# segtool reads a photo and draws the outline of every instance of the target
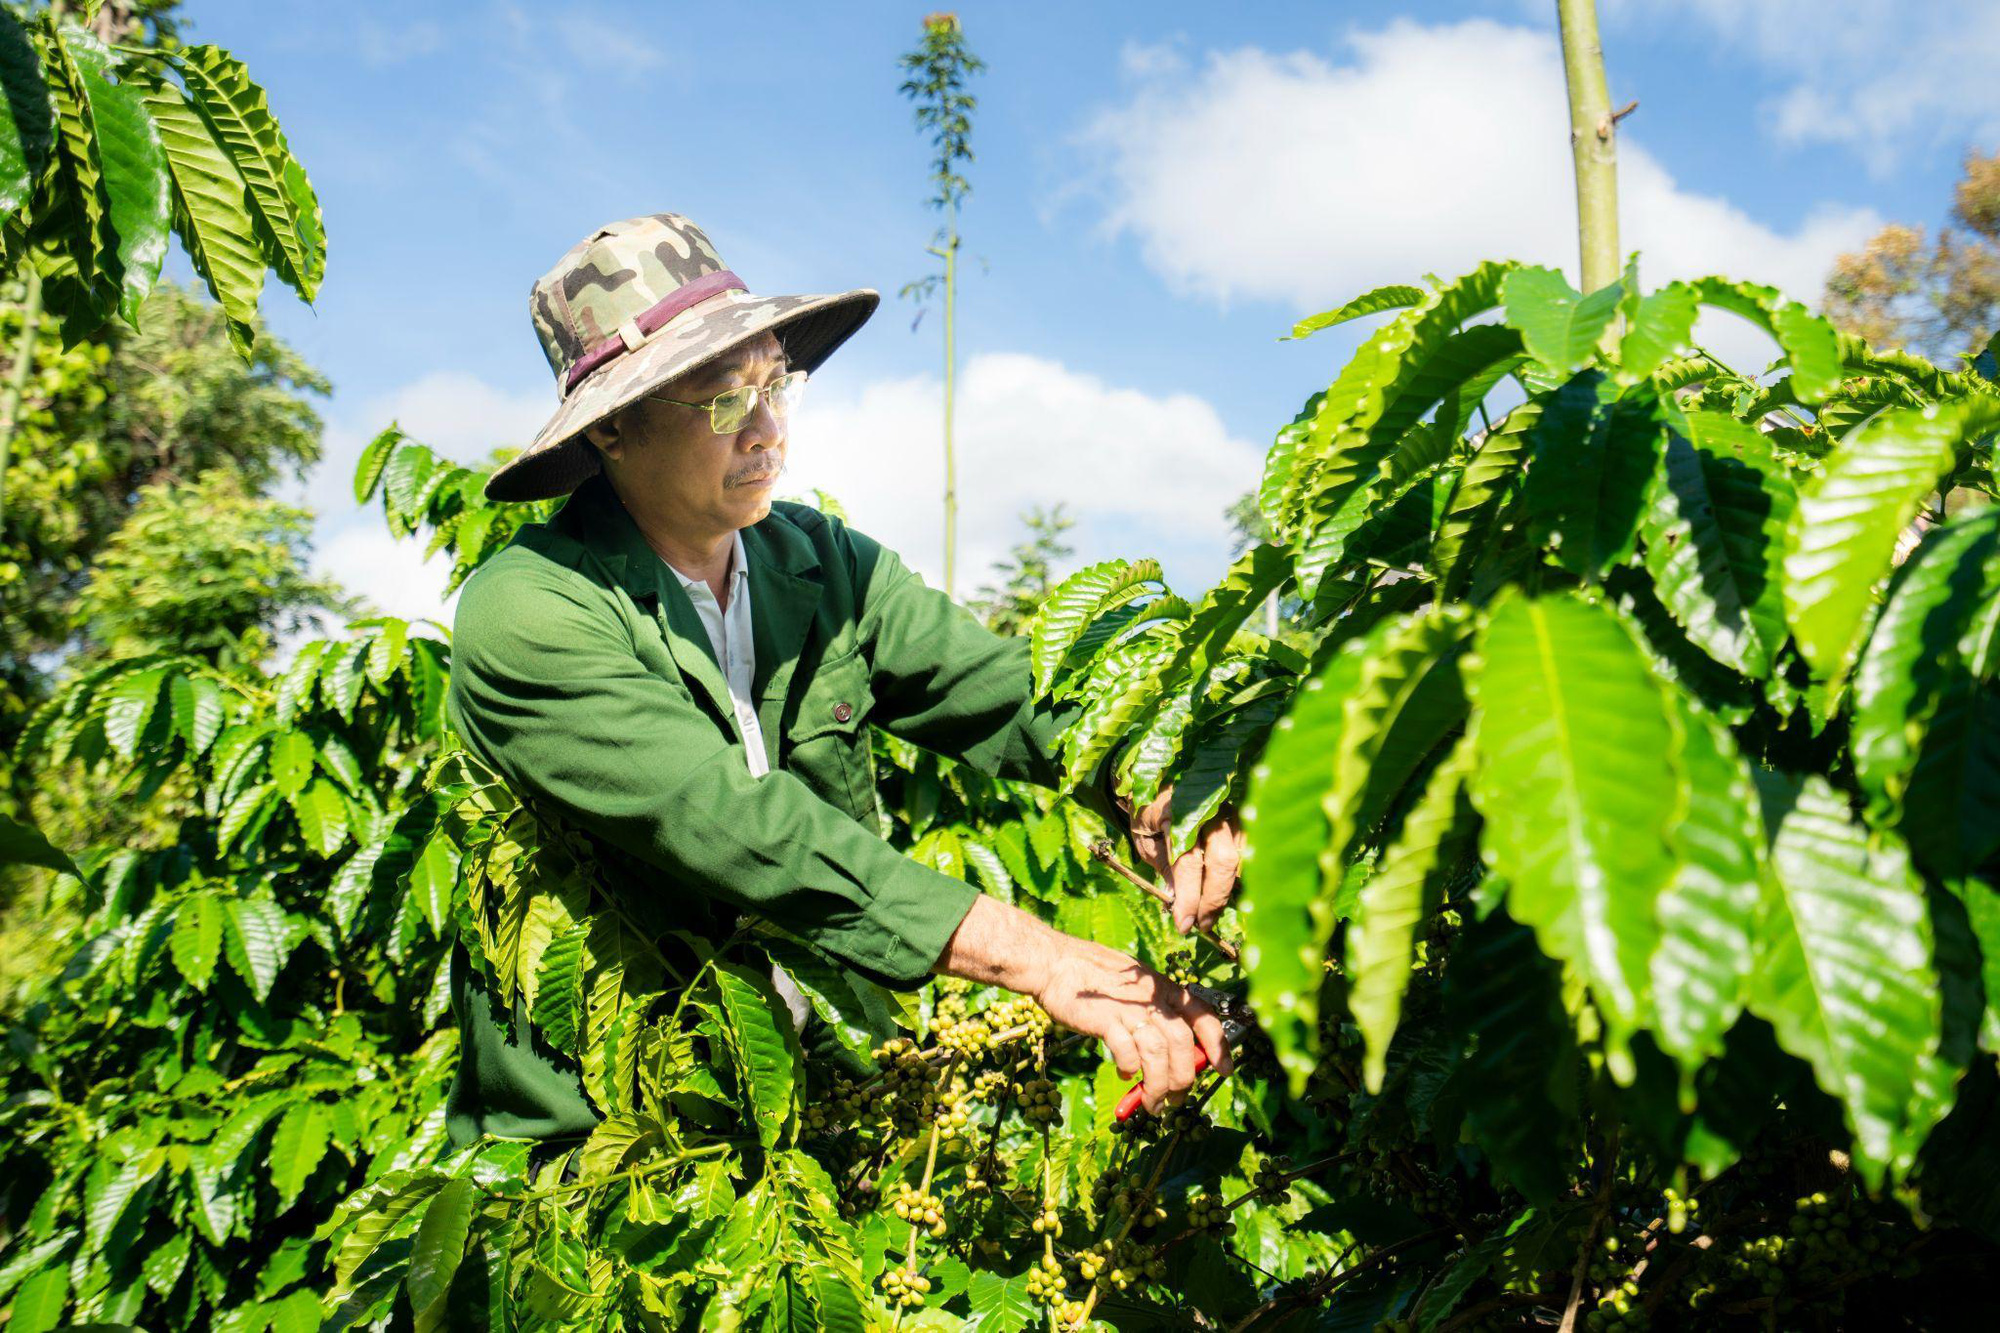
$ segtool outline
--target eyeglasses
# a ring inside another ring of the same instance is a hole
[[[746,385],[724,391],[705,403],[684,401],[653,394],[643,395],[661,401],[694,408],[706,408],[710,415],[711,429],[718,434],[729,434],[740,428],[754,410],[761,392],[775,417],[784,419],[801,400],[808,374],[806,370],[796,370],[780,376],[764,386]]]

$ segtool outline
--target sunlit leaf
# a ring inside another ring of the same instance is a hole
[[[1470,791],[1486,825],[1483,851],[1506,883],[1509,914],[1532,928],[1545,951],[1577,970],[1604,1018],[1613,1075],[1629,1082],[1632,1068],[1623,1053],[1631,1033],[1651,1020],[1648,964],[1659,936],[1654,904],[1676,868],[1667,837],[1684,812],[1672,760],[1677,743],[1662,690],[1629,632],[1611,613],[1566,595],[1532,599],[1510,594],[1495,603],[1479,644],[1480,664],[1471,674],[1479,763]]]
[[[1561,372],[1570,372],[1590,362],[1596,354],[1598,343],[1616,315],[1625,289],[1618,281],[1586,296],[1574,290],[1560,273],[1544,267],[1522,267],[1507,274],[1502,289],[1507,324],[1520,332],[1528,352],[1541,362]]]
[[[1646,565],[1661,601],[1691,639],[1719,662],[1755,677],[1766,676],[1787,636],[1782,589],[1784,536],[1794,505],[1793,486],[1762,435],[1743,420],[1718,412],[1692,411],[1672,420],[1664,460],[1642,519]]]
[[[1369,315],[1416,305],[1423,301],[1427,293],[1423,288],[1405,285],[1385,285],[1352,299],[1333,309],[1300,321],[1293,326],[1289,339],[1302,339],[1318,331]]]
[[[1420,930],[1443,901],[1446,877],[1471,848],[1478,821],[1463,791],[1476,754],[1471,742],[1463,740],[1430,774],[1421,793],[1361,888],[1357,910],[1346,939],[1350,1007],[1365,1043],[1363,1082],[1372,1093],[1381,1091],[1389,1045],[1399,1024]]]
[[[1772,1024],[1782,1047],[1810,1062],[1821,1087],[1842,1102],[1854,1139],[1856,1170],[1874,1187],[1888,1171],[1905,1171],[1939,1110],[1920,1095],[1940,1042],[1941,1006],[1931,967],[1931,931],[1922,891],[1899,841],[1868,833],[1850,814],[1846,800],[1817,775],[1809,777],[1778,823],[1760,940],[1749,983],[1749,1009]]]
[[[1889,572],[1896,539],[1953,466],[1966,439],[2000,426],[2000,400],[1964,400],[1938,409],[1890,409],[1849,434],[1803,487],[1787,533],[1784,594],[1791,627],[1803,655],[1821,676],[1838,677],[1851,667],[1877,583]]]

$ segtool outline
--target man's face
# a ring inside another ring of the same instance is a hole
[[[615,439],[601,422],[587,432],[604,456],[604,466],[621,496],[644,496],[646,505],[678,525],[694,530],[729,531],[753,524],[766,516],[787,451],[787,422],[774,415],[761,392],[755,408],[733,434],[714,433],[707,410],[660,401],[662,397],[703,404],[725,390],[747,384],[766,385],[787,371],[782,344],[768,334],[668,383],[616,415]]]

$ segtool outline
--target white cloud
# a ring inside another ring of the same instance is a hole
[[[1575,208],[1563,77],[1557,39],[1547,31],[1474,20],[1435,27],[1399,20],[1378,31],[1350,33],[1340,62],[1306,51],[1274,53],[1251,47],[1210,53],[1197,70],[1169,51],[1149,47],[1126,54],[1124,100],[1094,117],[1079,138],[1097,165],[1105,236],[1133,235],[1145,260],[1176,292],[1225,304],[1242,299],[1278,301],[1300,316],[1378,284],[1464,272],[1482,258],[1514,258],[1559,266],[1576,276]],[[1830,259],[1880,225],[1872,211],[1827,206],[1791,230],[1770,227],[1722,199],[1689,191],[1630,135],[1620,139],[1622,245],[1639,251],[1646,283],[1716,272],[1772,283],[1813,302]]]
[[[1171,585],[1188,596],[1205,591],[1228,566],[1231,533],[1223,510],[1258,479],[1264,447],[1232,437],[1210,403],[1189,394],[1151,395],[1075,372],[1045,358],[1015,353],[982,353],[967,360],[959,376],[955,431],[959,501],[957,595],[966,599],[991,577],[993,564],[1026,534],[1018,516],[1030,506],[1063,504],[1077,523],[1064,538],[1076,550],[1061,573],[1113,556],[1157,556]],[[321,508],[313,565],[388,614],[451,623],[456,598],[443,595],[448,566],[442,554],[422,561],[423,540],[392,537],[374,504],[363,511],[352,502],[351,477],[360,449],[374,430],[396,418],[407,432],[460,461],[480,460],[492,445],[525,441],[552,407],[544,391],[516,395],[462,373],[437,371],[344,415],[356,425],[328,430],[328,456],[310,492]],[[942,384],[935,376],[916,376],[809,395],[791,431],[788,468],[778,494],[798,498],[817,486],[841,501],[855,527],[895,551],[933,587],[942,587]]]
[[[1735,51],[1763,61],[1781,78],[1784,87],[1765,104],[1768,128],[1783,141],[1848,143],[1876,172],[1886,174],[1907,150],[1959,145],[1969,138],[1990,147],[2000,134],[2000,7],[1990,0],[1774,0],[1613,0],[1613,15],[1681,25],[1691,19],[1709,27]]]
[[[365,510],[354,503],[352,487],[355,467],[368,441],[394,421],[408,435],[459,463],[480,463],[495,446],[527,444],[556,406],[555,393],[545,385],[519,392],[503,389],[463,371],[432,371],[399,388],[337,412],[325,431],[322,460],[294,500],[309,505],[317,515],[313,568],[368,598],[377,612],[411,618],[430,616],[449,626],[451,605],[442,592],[450,568],[442,555],[421,559],[427,537],[397,539],[389,533],[377,498]]]
[[[955,415],[958,509],[958,563],[955,592],[963,600],[990,578],[992,565],[1026,534],[1018,515],[1030,505],[1063,503],[1078,523],[1064,538],[1076,550],[1063,574],[1094,560],[1151,555],[1160,558],[1169,583],[1185,595],[1197,595],[1217,579],[1229,561],[1230,530],[1223,510],[1258,479],[1264,449],[1231,435],[1209,403],[1190,394],[1155,396],[1110,384],[1043,358],[1019,353],[983,353],[969,358],[958,379]],[[874,382],[849,395],[810,394],[792,428],[782,495],[804,495],[815,485],[841,501],[854,527],[893,549],[933,587],[942,587],[942,383],[932,376]]]
[[[519,392],[493,385],[465,371],[432,371],[393,391],[364,400],[350,410],[337,408],[324,434],[322,460],[311,475],[303,499],[326,519],[352,507],[352,486],[355,467],[366,444],[393,421],[407,435],[460,462],[480,461],[494,447],[526,445],[559,404],[552,388],[543,383]]]
[[[426,538],[397,538],[374,514],[360,514],[315,547],[315,570],[338,577],[348,590],[366,597],[375,612],[413,620],[429,617],[449,629],[457,593],[447,598],[443,591],[450,564],[442,552],[425,561],[421,558]]]

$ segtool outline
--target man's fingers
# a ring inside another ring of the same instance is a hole
[[[1167,1100],[1176,1106],[1184,1101],[1196,1078],[1194,1035],[1188,1024],[1176,1018],[1163,1018],[1160,1025],[1164,1028],[1169,1055],[1170,1079],[1167,1090]]]
[[[1199,1001],[1191,1001],[1187,1009],[1189,1025],[1194,1038],[1207,1056],[1212,1068],[1220,1075],[1228,1075],[1232,1070],[1233,1064],[1221,1018],[1211,1007]]]
[[[1167,835],[1170,819],[1171,786],[1162,789],[1155,799],[1128,820],[1130,833],[1135,849],[1142,860],[1164,875],[1169,872],[1167,857]]]
[[[1230,898],[1236,883],[1238,868],[1234,841],[1224,829],[1216,828],[1205,838],[1202,847],[1202,867],[1196,919],[1196,924],[1203,928],[1212,928]]]
[[[1143,1077],[1143,1103],[1148,1113],[1157,1113],[1170,1085],[1172,1074],[1171,1056],[1165,1034],[1157,1023],[1149,1023],[1136,1031],[1135,1038],[1139,1051]]]
[[[1139,1049],[1129,1028],[1122,1023],[1117,1023],[1102,1035],[1103,1042],[1121,1077],[1128,1079],[1135,1077],[1141,1072],[1142,1066]]]
[[[1198,847],[1183,854],[1174,864],[1169,877],[1173,898],[1173,914],[1176,928],[1184,934],[1190,931],[1196,923],[1201,906],[1203,872],[1202,868],[1203,856]]]

